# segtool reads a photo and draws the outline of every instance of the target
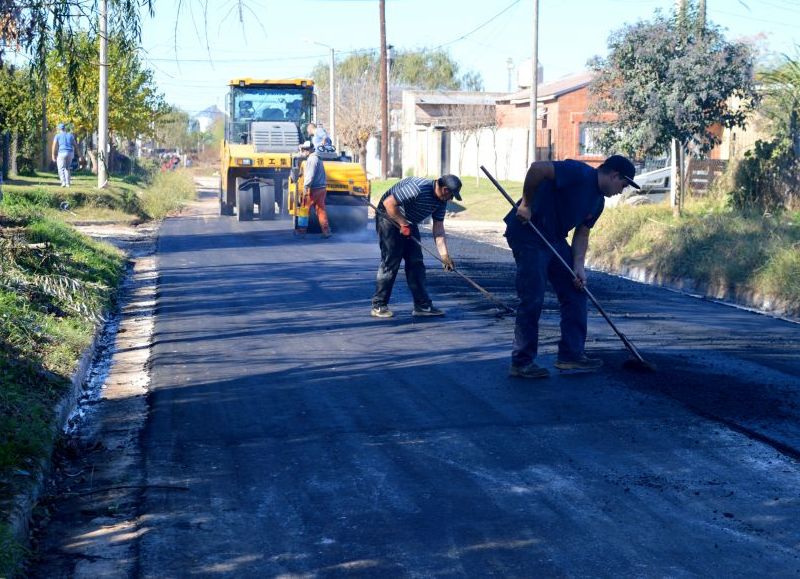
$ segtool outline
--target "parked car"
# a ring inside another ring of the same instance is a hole
[[[619,195],[613,197],[608,200],[607,206],[612,207],[622,204],[631,205],[638,205],[654,203],[658,203],[667,198],[670,192],[670,178],[671,168],[668,166],[642,173],[634,177],[634,181],[642,188],[638,191],[632,187],[628,187]]]

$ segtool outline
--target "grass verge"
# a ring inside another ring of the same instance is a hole
[[[14,496],[32,484],[37,467],[48,458],[57,435],[53,408],[66,392],[77,361],[91,342],[104,313],[113,307],[117,289],[124,273],[125,256],[108,244],[96,242],[78,232],[70,223],[77,221],[137,222],[166,215],[195,195],[190,174],[178,171],[158,174],[146,181],[112,179],[105,190],[96,190],[96,177],[76,177],[71,188],[61,188],[55,175],[46,174],[32,178],[18,178],[6,184],[0,208],[0,577],[14,576],[26,550],[13,539],[8,518]]]
[[[744,215],[726,209],[723,204],[704,201],[689,205],[682,218],[676,219],[667,205],[610,208],[604,212],[593,231],[589,255],[593,264],[609,271],[618,271],[624,267],[639,266],[665,279],[682,278],[709,287],[712,292],[749,293],[767,297],[791,312],[800,312],[800,213],[775,216]]]
[[[188,170],[173,171],[156,173],[148,187],[140,194],[141,205],[148,218],[159,219],[174,211],[195,197],[196,193],[191,174]]]
[[[3,187],[4,198],[3,205],[7,207],[60,211],[65,222],[87,222],[136,223],[151,219],[160,219],[194,197],[195,191],[190,170],[179,170],[167,172],[158,172],[147,178],[128,177],[110,179],[107,187],[101,190],[97,189],[97,178],[93,175],[74,175],[71,188],[62,188],[56,176],[51,173],[43,173],[33,177],[17,177],[5,183]]]
[[[75,363],[91,341],[102,313],[111,307],[117,286],[123,273],[124,257],[111,246],[94,242],[59,219],[37,209],[14,207],[10,212],[0,205],[0,350],[0,505],[6,514],[14,496],[30,482],[39,463],[48,458],[56,433],[53,408],[68,387]],[[0,558],[0,576],[11,573],[17,559],[18,548],[3,549],[9,554]],[[0,524],[0,537],[7,542],[9,531]]]

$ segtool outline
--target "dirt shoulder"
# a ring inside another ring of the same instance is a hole
[[[129,260],[128,274],[121,289],[119,310],[104,328],[77,406],[66,426],[66,432],[53,456],[53,475],[48,480],[35,514],[31,543],[34,555],[29,562],[31,574],[36,576],[111,577],[131,575],[135,570],[134,541],[128,540],[146,531],[137,518],[137,505],[144,489],[139,437],[147,419],[149,370],[158,284],[158,270],[156,252],[159,222],[151,222],[137,227],[120,224],[85,224],[78,226],[79,230],[95,239],[106,241],[124,251]],[[207,209],[208,202],[189,201],[180,210],[181,215],[198,215]]]
[[[126,542],[119,542],[119,536],[132,530],[137,488],[141,475],[137,443],[138,434],[146,419],[149,352],[152,336],[157,277],[154,251],[158,225],[152,223],[137,227],[117,225],[86,225],[78,227],[83,233],[113,244],[125,252],[129,260],[128,273],[121,289],[118,312],[109,320],[100,336],[93,360],[82,387],[80,400],[65,426],[66,432],[54,452],[51,477],[47,481],[35,513],[32,546],[35,556],[32,562],[38,576],[111,576],[120,573],[120,561],[130,560]],[[75,536],[93,537],[91,541],[74,541]],[[66,537],[72,538],[71,544],[59,544]]]

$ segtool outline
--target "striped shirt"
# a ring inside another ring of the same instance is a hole
[[[447,202],[439,200],[435,194],[434,188],[435,180],[416,177],[409,177],[401,180],[384,193],[378,207],[383,210],[383,202],[390,194],[394,197],[405,219],[414,224],[419,224],[430,216],[436,221],[444,221]]]

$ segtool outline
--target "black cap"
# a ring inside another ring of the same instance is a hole
[[[461,201],[460,190],[462,186],[461,180],[457,176],[450,174],[441,176],[438,180],[440,187],[446,187],[453,195],[453,197],[459,201]]]
[[[599,168],[605,168],[605,169],[617,172],[628,184],[636,189],[640,189],[640,187],[634,180],[635,172],[635,168],[632,162],[624,156],[618,155],[612,155],[605,160],[600,166]]]

